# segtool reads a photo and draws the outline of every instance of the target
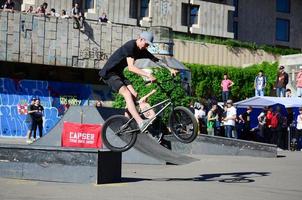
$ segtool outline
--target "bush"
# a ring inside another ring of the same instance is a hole
[[[170,72],[166,69],[159,68],[155,68],[153,73],[159,83],[164,82],[162,85],[163,86],[165,90],[169,90],[173,89],[172,93],[170,94],[172,101],[173,102],[175,106],[181,105],[186,106],[188,106],[190,101],[191,101],[191,97],[188,97],[185,93],[184,89],[182,88],[180,84],[179,85],[175,85],[175,84],[171,79],[170,81],[171,77]],[[126,70],[125,72],[125,76],[126,76],[128,80],[130,80],[133,86],[138,93],[140,97],[141,97],[147,94],[153,90],[153,89],[157,89],[157,92],[150,97],[148,101],[151,105],[153,105],[167,99],[167,96],[161,90],[157,88],[156,84],[145,85],[145,81],[139,76]],[[113,107],[120,108],[124,108],[126,104],[125,103],[124,99],[121,95],[117,94],[115,94],[115,100],[113,103]],[[179,82],[180,82],[180,78],[179,76],[175,78]]]
[[[230,67],[210,65],[190,64],[184,64],[191,70],[192,76],[192,87],[195,92],[194,96],[198,98],[216,98],[221,101],[221,87],[220,85],[223,78],[223,74],[227,73],[229,77],[234,83],[234,85],[231,89],[231,98],[235,101],[237,101],[254,96],[254,80],[259,71],[259,70],[263,70],[267,78],[267,85],[265,93],[266,95],[270,94],[276,79],[278,63],[272,63],[264,62],[261,64],[253,65],[249,67],[243,68]]]

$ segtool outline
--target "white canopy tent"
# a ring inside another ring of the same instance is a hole
[[[237,102],[234,105],[238,108],[247,108],[245,107],[251,106],[254,108],[262,108],[265,106],[271,106],[277,104],[285,105],[284,106],[285,108],[302,107],[302,98],[296,97],[292,97],[288,98],[284,97],[272,97],[268,96],[260,97],[256,96],[258,97],[253,97],[248,99]]]

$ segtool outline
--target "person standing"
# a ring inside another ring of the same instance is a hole
[[[229,98],[230,94],[230,89],[234,84],[234,82],[233,81],[229,79],[227,74],[224,74],[223,79],[221,82],[222,94],[222,100],[225,104],[226,102]]]
[[[35,104],[34,103],[36,99],[34,98],[32,98],[30,103],[27,108],[27,112],[26,121],[25,119],[28,129],[27,134],[27,138],[26,142],[29,144],[32,143],[31,136],[32,138],[32,118],[31,113],[35,112],[31,110],[31,106]]]
[[[199,125],[199,130],[200,134],[205,134],[206,132],[205,127],[206,121],[205,123],[206,119],[205,120],[206,116],[206,113],[204,109],[204,105],[198,102],[195,102],[194,105],[194,115]]]
[[[266,117],[268,109],[268,108],[269,107],[265,106],[262,111],[258,116],[257,118],[258,120],[259,135],[261,139],[261,142],[265,142],[266,126]]]
[[[235,122],[237,114],[236,108],[233,105],[233,101],[231,100],[227,100],[227,106],[226,117],[224,119],[225,135],[225,136],[229,138],[233,138],[233,134],[232,133],[235,129]]]
[[[267,81],[266,76],[265,77],[262,70],[260,70],[254,81],[255,95],[256,96],[264,96],[264,92],[266,85]]]
[[[296,81],[297,95],[298,97],[302,97],[302,65],[298,68],[300,69],[296,77]]]
[[[215,104],[213,104],[211,109],[210,110],[207,115],[207,129],[208,135],[210,135],[214,136],[216,131],[216,125],[218,120],[217,105]]]
[[[288,74],[285,72],[284,67],[285,66],[281,66],[280,65],[279,70],[276,81],[274,89],[276,89],[276,93],[277,97],[285,97],[286,87],[286,86],[288,83]]]
[[[295,140],[296,144],[297,142],[297,147],[296,145],[295,150],[301,150],[302,148],[302,107],[300,107],[299,110],[299,116],[298,114],[297,118],[296,133],[292,140]]]
[[[252,138],[250,130],[251,130],[251,121],[250,116],[252,111],[252,107],[250,106],[248,106],[246,112],[243,112],[245,113],[239,115],[239,124],[240,122],[242,126],[240,138],[242,139],[251,140]]]
[[[37,127],[39,130],[39,137],[41,138],[43,135],[43,122],[44,108],[41,104],[40,106],[40,101],[39,99],[35,99],[34,104],[30,106],[32,121],[32,129],[33,133],[34,141],[36,140],[36,133]]]

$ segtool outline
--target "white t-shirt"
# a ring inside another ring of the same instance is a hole
[[[195,109],[194,114],[197,119],[201,119],[201,118],[206,116],[206,114],[204,110],[201,109],[197,110],[199,109]]]
[[[262,90],[263,89],[264,77],[263,76],[259,77],[258,75],[257,79],[257,83],[256,88],[258,90]]]
[[[297,123],[296,127],[298,130],[302,130],[302,115],[301,114],[297,116]]]
[[[236,108],[233,106],[229,108],[227,108],[227,112],[226,117],[229,118],[227,117],[232,117],[234,114],[236,117],[237,113]],[[224,123],[224,125],[228,125],[235,126],[235,120],[233,119],[228,119],[230,120],[226,120]]]

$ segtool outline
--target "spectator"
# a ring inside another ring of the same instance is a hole
[[[269,107],[265,106],[262,111],[258,116],[257,118],[258,120],[258,124],[259,134],[262,139],[265,137],[266,125],[266,117],[268,109],[268,108]]]
[[[80,8],[78,3],[75,3],[73,8],[72,9],[71,14],[74,20],[74,28],[79,29],[82,31],[84,31],[84,17],[82,12]]]
[[[285,97],[286,87],[286,86],[288,83],[288,74],[285,72],[284,67],[285,66],[281,66],[280,65],[279,70],[276,81],[274,89],[276,89],[276,93],[277,97]]]
[[[61,12],[61,18],[66,19],[70,18],[70,16],[66,14],[66,10],[63,9]]]
[[[39,129],[39,135],[40,139],[43,135],[42,133],[43,129],[43,121],[44,109],[42,105],[40,105],[40,101],[39,99],[35,99],[34,103],[35,104],[31,105],[30,110],[32,111],[31,115],[32,119],[32,130],[34,133],[33,138],[34,136],[34,142],[36,139],[36,134],[37,126]]]
[[[51,8],[50,13],[51,16],[56,17],[60,17],[60,14],[56,12],[57,11],[53,8]]]
[[[266,114],[266,120],[265,124],[266,122],[265,133],[265,142],[269,143],[271,142],[272,134],[272,128],[271,123],[273,115],[273,110],[271,106],[269,106],[267,111]]]
[[[239,124],[241,124],[241,134],[239,138],[249,140],[253,139],[251,137],[251,131],[250,133],[251,127],[251,122],[250,115],[252,111],[252,107],[250,106],[248,106],[246,112],[243,112],[245,113],[239,115]]]
[[[101,16],[99,18],[99,22],[107,23],[108,21],[107,15],[104,11]]]
[[[194,115],[199,125],[199,128],[200,134],[205,132],[204,128],[206,123],[205,124],[206,118],[205,120],[206,114],[206,113],[204,109],[204,105],[200,104],[199,102],[195,102],[194,105]]]
[[[232,80],[228,79],[228,75],[226,74],[224,74],[224,77],[221,83],[222,93],[222,100],[224,103],[229,99],[230,93],[230,89],[234,84],[234,82]]]
[[[96,109],[97,108],[99,108],[103,107],[102,104],[103,103],[99,100],[97,100],[95,104]]]
[[[300,69],[296,77],[296,81],[297,95],[298,97],[302,97],[302,65],[298,68]]]
[[[227,106],[226,117],[224,119],[225,132],[225,136],[229,138],[233,138],[233,134],[232,134],[235,129],[235,122],[237,113],[236,109],[233,105],[233,101],[231,100],[227,100]],[[236,139],[236,136],[235,137]]]
[[[292,140],[295,144],[296,142],[296,147],[293,149],[297,150],[301,150],[302,146],[302,107],[300,108],[299,109],[299,116],[298,114],[297,118],[296,133]]]
[[[34,98],[32,98],[30,104],[31,105],[28,105],[27,109],[27,113],[26,120],[25,120],[28,127],[27,138],[26,142],[29,144],[32,143],[31,137],[32,135],[32,120],[31,113],[35,112],[33,111],[31,111],[31,106],[35,104],[34,103],[36,99]]]
[[[280,112],[281,110],[279,106],[278,106],[272,116],[271,123],[271,133],[272,131],[271,143],[277,145],[279,147],[281,147],[282,129],[282,120],[283,118]]]
[[[188,110],[189,109],[194,115],[195,111],[193,101],[194,100],[190,101],[189,106]]]
[[[34,13],[34,11],[33,6],[29,6],[27,10],[23,10],[22,12],[30,13]]]
[[[218,118],[217,105],[215,104],[213,104],[211,109],[210,110],[207,115],[207,129],[208,135],[210,135],[214,136],[216,131]]]
[[[291,89],[286,89],[286,93],[285,97],[292,97],[292,94]]]
[[[267,81],[266,76],[263,75],[263,71],[261,70],[260,70],[254,81],[255,95],[256,96],[264,96],[264,92],[266,85]]]
[[[37,14],[41,16],[45,16],[47,11],[48,4],[45,2],[43,4],[39,6],[36,12]]]
[[[10,12],[14,12],[15,3],[11,0],[7,0],[4,4],[3,7],[4,11]]]

